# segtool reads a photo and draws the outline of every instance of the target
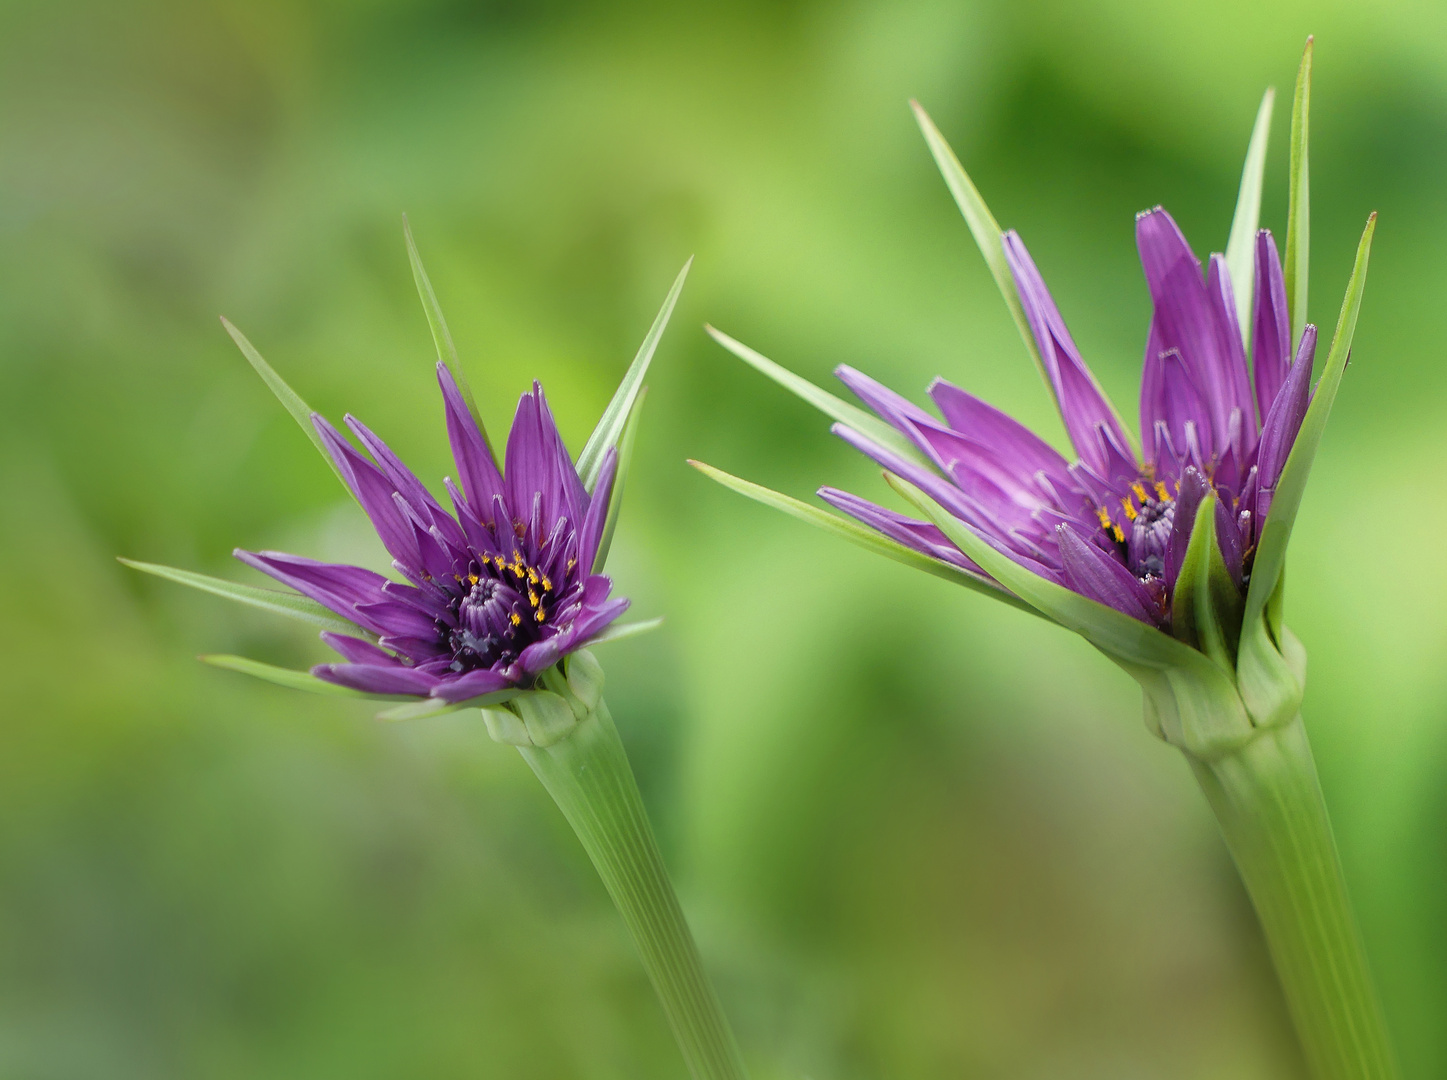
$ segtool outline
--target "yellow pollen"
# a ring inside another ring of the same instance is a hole
[[[1123,501],[1123,512],[1128,520],[1135,520],[1138,515],[1138,511],[1134,505],[1128,498]]]
[[[537,623],[542,624],[545,620],[545,611],[543,608],[539,608],[535,616]]]
[[[515,612],[510,614],[511,624],[515,627],[519,626],[522,620],[520,616]]]
[[[531,606],[536,607],[538,606],[539,600],[538,596],[533,590],[529,589],[528,594],[529,601]]]
[[[1123,543],[1125,538],[1122,529],[1117,525],[1112,526],[1112,531],[1115,538],[1118,543]]]
[[[1154,486],[1155,492],[1159,501],[1167,501],[1171,498],[1163,481],[1157,481]]]
[[[536,570],[531,567],[527,567],[527,579],[533,584],[537,584],[539,581],[539,576]]]
[[[551,591],[553,587],[549,578],[545,574],[541,579],[542,588],[546,591]]]
[[[479,576],[475,574],[469,573],[468,580],[470,584],[474,585],[478,584],[479,580]]]
[[[577,559],[570,557],[567,562],[567,570],[571,571],[575,567],[577,563]]]
[[[1147,499],[1147,494],[1143,485],[1138,481],[1131,486],[1131,490],[1143,504]]]
[[[1098,518],[1103,529],[1109,529],[1112,524],[1110,516],[1107,510],[1103,506],[1097,509]]]

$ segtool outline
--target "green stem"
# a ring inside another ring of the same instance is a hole
[[[521,746],[519,750],[557,803],[586,850],[628,928],[695,1080],[746,1080],[742,1057],[719,1001],[704,972],[701,959],[669,879],[651,829],[632,770],[605,703],[601,699],[592,713],[586,715],[567,737],[546,747]]]
[[[1309,1064],[1317,1080],[1393,1080],[1397,1073],[1383,1014],[1372,983],[1364,948],[1357,930],[1310,747],[1299,714],[1288,725],[1264,731],[1235,752],[1209,762],[1187,756],[1212,807],[1257,912]]]

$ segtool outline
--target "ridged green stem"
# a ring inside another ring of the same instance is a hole
[[[519,750],[557,803],[583,845],[631,933],[694,1080],[745,1080],[747,1074],[739,1048],[717,997],[704,972],[701,959],[669,879],[651,829],[631,767],[605,703],[600,699],[594,711],[583,718],[567,737],[546,747],[519,746]]]
[[[1355,922],[1312,754],[1299,714],[1290,723],[1261,733],[1235,752],[1208,762],[1187,756],[1214,811],[1258,915],[1310,1068],[1317,1080],[1395,1080],[1397,1071],[1384,1019]]]

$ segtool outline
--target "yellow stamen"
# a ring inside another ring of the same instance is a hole
[[[510,614],[510,620],[513,626],[515,627],[519,626],[522,620],[520,616],[515,612]]]
[[[1097,509],[1098,518],[1103,529],[1109,529],[1112,524],[1110,516],[1107,510],[1103,506]]]
[[[474,585],[478,584],[479,580],[479,576],[475,574],[469,573],[468,580],[470,584]]]
[[[1123,512],[1128,520],[1134,521],[1138,515],[1138,511],[1131,500],[1127,498],[1123,502]]]
[[[545,591],[551,591],[553,587],[549,578],[545,575],[542,575],[541,582],[542,586]]]
[[[536,607],[538,606],[539,600],[538,596],[533,590],[529,589],[528,594],[529,601],[531,606]]]
[[[533,584],[537,584],[539,580],[539,576],[535,568],[529,567],[527,569],[527,579]]]
[[[1132,492],[1136,495],[1137,499],[1143,503],[1147,500],[1147,494],[1143,484],[1138,481],[1131,485]]]
[[[545,609],[539,608],[535,615],[536,621],[540,624],[544,623],[545,619]]]
[[[1123,532],[1119,525],[1114,525],[1112,528],[1113,535],[1118,543],[1123,543],[1125,539]]]
[[[1170,497],[1164,482],[1158,481],[1155,484],[1155,491],[1159,501],[1169,501]]]

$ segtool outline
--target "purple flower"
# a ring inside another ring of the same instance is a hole
[[[311,669],[322,680],[367,693],[424,696],[451,703],[514,688],[529,688],[540,673],[596,636],[629,606],[626,599],[610,598],[610,578],[593,572],[604,530],[617,463],[616,448],[605,450],[591,498],[560,437],[540,384],[521,397],[509,437],[502,472],[446,365],[438,363],[448,434],[462,487],[445,481],[455,512],[446,510],[383,441],[349,414],[345,423],[368,453],[362,453],[318,413],[310,419],[342,477],[368,515],[405,584],[359,567],[329,564],[285,553],[236,551],[236,557],[337,613],[377,639],[325,631],[321,636],[345,660]]]
[[[1141,448],[1138,452],[1086,364],[1023,242],[1013,230],[1002,235],[1003,250],[1024,314],[1078,459],[1069,461],[1027,428],[955,385],[936,379],[928,393],[944,419],[938,419],[854,369],[842,365],[835,374],[871,409],[919,449],[928,466],[844,422],[834,432],[888,470],[922,490],[991,547],[1038,575],[1162,630],[1182,632],[1186,620],[1173,621],[1174,592],[1200,504],[1214,491],[1215,538],[1232,583],[1244,598],[1278,479],[1306,414],[1317,331],[1308,324],[1293,352],[1280,258],[1270,232],[1257,232],[1250,370],[1225,259],[1213,254],[1204,270],[1170,215],[1158,207],[1137,216],[1137,243],[1154,312],[1146,337],[1140,404]],[[936,525],[911,519],[827,486],[820,497],[901,545],[989,579]]]

